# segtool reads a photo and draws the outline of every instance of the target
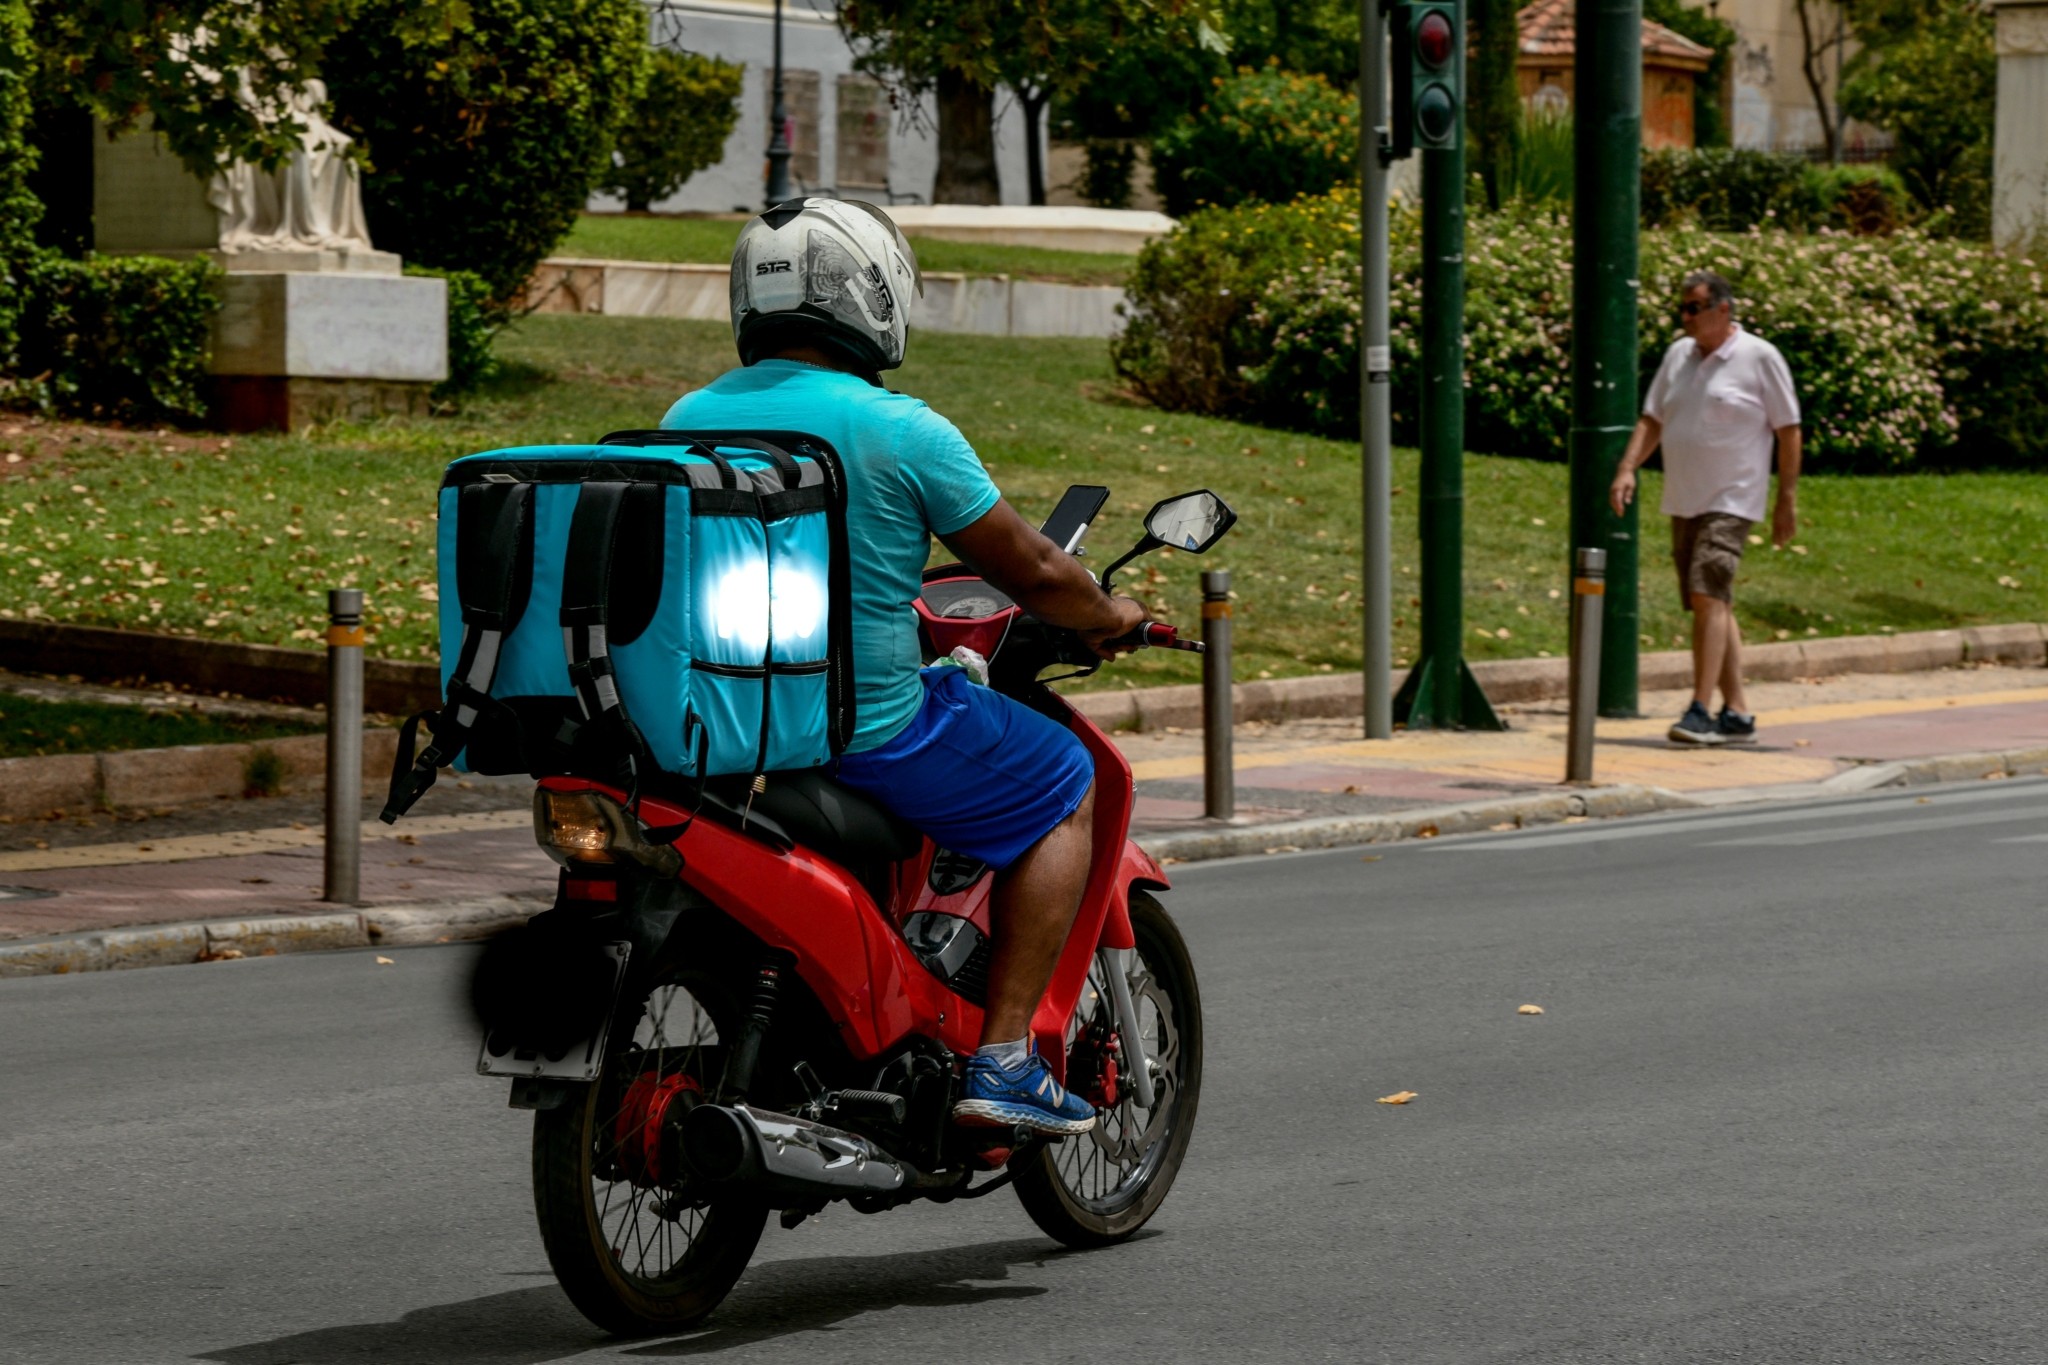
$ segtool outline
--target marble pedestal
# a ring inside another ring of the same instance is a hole
[[[402,276],[389,253],[339,253],[310,251],[223,256],[222,307],[214,320],[213,359],[221,421],[229,430],[294,429],[326,421],[425,411],[431,387],[448,377],[446,281]],[[341,263],[320,261],[325,255],[359,258]]]

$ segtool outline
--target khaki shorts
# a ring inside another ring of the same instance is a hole
[[[1753,522],[1731,514],[1712,512],[1693,517],[1672,518],[1673,549],[1682,607],[1689,610],[1694,595],[1704,595],[1725,602],[1732,602],[1732,586]]]

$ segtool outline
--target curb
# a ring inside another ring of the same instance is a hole
[[[325,782],[327,735],[316,733],[250,742],[0,759],[0,818],[36,818],[53,812],[165,806],[244,796],[254,784],[251,779],[256,761],[266,753],[277,761],[274,795],[322,791]],[[397,749],[397,730],[371,729],[364,731],[362,761],[364,789],[377,791],[391,768]]]
[[[1592,818],[1612,818],[1699,806],[1699,800],[1666,789],[1633,784],[1571,792],[1544,792],[1515,797],[1415,809],[1380,815],[1318,817],[1276,824],[1181,831],[1137,838],[1141,848],[1163,864],[1384,843],[1512,828],[1518,829]]]
[[[1861,765],[1816,783],[1725,789],[1693,794],[1631,784],[1420,808],[1382,815],[1323,817],[1266,825],[1178,831],[1136,838],[1141,848],[1165,866],[1227,858],[1380,844],[1707,807],[1792,802],[1895,787],[2048,774],[2048,746]],[[308,915],[278,915],[88,932],[39,941],[0,942],[0,979],[171,965],[297,952],[480,940],[521,922],[550,902],[550,895],[503,895],[433,904],[408,904]]]
[[[0,942],[0,979],[198,963],[301,952],[422,944],[484,938],[526,919],[547,903],[545,897],[504,895],[435,905],[404,905],[322,913],[264,916],[85,932],[34,942]]]
[[[203,691],[276,698],[306,706],[325,706],[325,658],[322,652],[48,622],[0,619],[0,669],[115,682],[139,677]],[[1749,681],[1780,681],[1835,674],[1927,671],[1967,663],[2048,665],[2048,628],[2034,622],[1886,635],[1816,638],[1744,646],[1744,670]],[[1363,674],[1333,674],[1239,683],[1232,688],[1237,723],[1362,715]],[[1070,694],[1070,700],[1094,722],[1111,731],[1198,727],[1202,717],[1200,685]],[[371,711],[400,716],[441,704],[439,664],[365,659],[366,706]],[[1471,669],[1492,702],[1505,704],[1564,699],[1567,695],[1568,659],[1482,660]],[[1690,653],[1665,650],[1640,656],[1639,684],[1648,691],[1691,687]]]
[[[1975,662],[2037,667],[2048,662],[2048,629],[2035,622],[1889,635],[1838,637],[1744,645],[1743,658],[1745,680],[1759,682],[1856,673],[1882,674],[1928,671]],[[1318,676],[1237,683],[1233,688],[1235,723],[1361,716],[1364,677],[1362,673],[1334,673]],[[1202,723],[1201,687],[1192,684],[1125,691],[1073,694],[1068,699],[1095,723],[1109,730],[1197,729]],[[1481,661],[1470,668],[1489,699],[1498,704],[1563,700],[1569,695],[1567,658]],[[1688,651],[1664,651],[1640,656],[1640,686],[1645,690],[1683,689],[1692,686],[1692,663]]]

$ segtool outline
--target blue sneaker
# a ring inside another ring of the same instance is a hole
[[[1695,699],[1681,718],[1666,733],[1672,743],[1708,746],[1727,743],[1727,736],[1718,728],[1715,718]]]
[[[1032,1054],[1018,1069],[1006,1069],[991,1058],[976,1056],[968,1060],[961,1099],[953,1107],[954,1120],[967,1124],[1026,1129],[1047,1134],[1078,1134],[1090,1131],[1097,1123],[1093,1106],[1070,1092],[1053,1077],[1042,1058]]]

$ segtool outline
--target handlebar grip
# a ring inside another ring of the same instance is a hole
[[[1181,639],[1175,626],[1167,623],[1152,621],[1145,623],[1132,632],[1107,642],[1108,647],[1133,649],[1146,647],[1167,648],[1199,653],[1204,652],[1203,642]]]

